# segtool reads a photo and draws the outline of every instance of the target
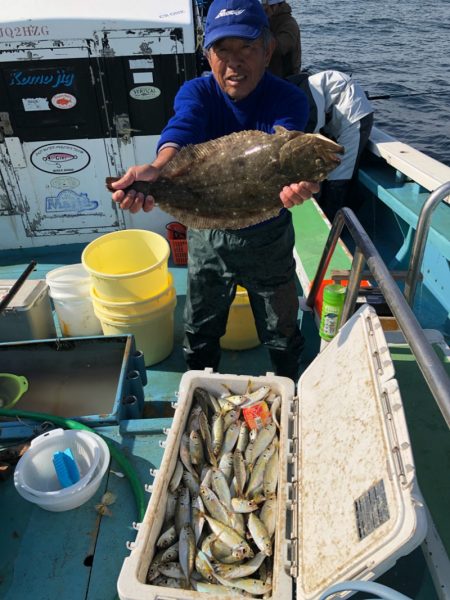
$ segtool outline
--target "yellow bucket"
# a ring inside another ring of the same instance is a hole
[[[176,296],[176,292],[173,283],[173,276],[169,271],[168,278],[168,287],[161,292],[145,300],[130,302],[115,302],[101,298],[93,286],[90,292],[93,305],[105,318],[116,319],[122,319],[128,317],[137,317],[148,314],[171,303]]]
[[[89,243],[84,250],[81,258],[84,268],[89,272],[94,287],[99,298],[116,302],[124,302],[144,300],[160,293],[168,287],[168,260],[170,252],[170,248],[166,239],[157,233],[145,230],[130,229],[110,233],[102,236]]]
[[[226,331],[220,340],[220,344],[223,349],[234,350],[241,350],[253,348],[259,345],[260,341],[257,332],[254,318],[248,295],[247,290],[241,286],[237,286],[236,296],[230,308]]]
[[[104,335],[113,335],[134,334],[137,349],[143,351],[145,366],[151,366],[165,359],[172,352],[174,343],[174,312],[176,304],[176,296],[174,293],[168,304],[160,306],[154,311],[150,299],[147,313],[143,313],[139,315],[126,315],[114,317],[104,313],[94,302],[94,312],[100,321]]]

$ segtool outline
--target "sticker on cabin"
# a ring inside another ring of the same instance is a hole
[[[51,98],[51,102],[54,107],[64,110],[70,109],[74,107],[77,103],[77,99],[72,94],[64,93],[58,93]]]
[[[72,190],[63,190],[54,197],[46,197],[45,202],[46,204],[45,209],[46,213],[73,212],[79,213],[82,212],[95,210],[99,206],[99,202],[89,198],[87,193],[77,193]]]
[[[77,187],[80,185],[80,181],[76,178],[68,176],[70,177],[56,177],[50,181],[50,186],[54,188],[62,190],[67,189],[72,189]]]
[[[390,516],[388,503],[384,484],[383,480],[380,480],[354,501],[357,531],[360,540],[364,539],[376,529],[389,520]]]
[[[50,107],[47,98],[22,98],[23,107],[25,112],[42,111],[49,111]]]
[[[60,174],[69,174],[81,171],[89,165],[91,158],[87,151],[80,147],[72,144],[62,143],[54,143],[41,146],[33,151],[30,157],[31,163],[39,170],[47,173]]]
[[[149,71],[145,72],[137,72],[133,73],[133,82],[136,84],[149,83],[153,83],[153,73]]]
[[[161,92],[159,88],[152,86],[139,86],[130,90],[129,94],[133,99],[138,100],[152,100],[160,96]]]
[[[64,69],[40,68],[30,67],[32,68],[16,69],[10,71],[8,85],[11,87],[15,86],[26,87],[37,86],[42,85],[54,89],[64,87],[70,87],[74,84],[75,75],[73,72],[67,71]]]
[[[129,62],[129,67],[131,70],[138,69],[145,69],[149,68],[150,69],[154,68],[154,61],[151,57],[146,59],[130,59]]]

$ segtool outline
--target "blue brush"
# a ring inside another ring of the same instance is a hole
[[[65,488],[70,486],[80,480],[80,474],[77,465],[70,448],[65,449],[67,450],[55,452],[53,456],[53,464],[59,481],[62,487]]]

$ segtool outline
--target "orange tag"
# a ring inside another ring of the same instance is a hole
[[[243,409],[242,411],[246,422],[251,429],[256,429],[258,430],[265,426],[270,420],[271,418],[270,412],[268,406],[265,401],[263,401]]]

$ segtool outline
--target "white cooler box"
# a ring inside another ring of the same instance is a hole
[[[22,341],[32,339],[47,339],[56,337],[56,331],[49,294],[49,288],[44,280],[26,280],[22,285],[0,316],[0,342]],[[4,298],[16,282],[15,280],[0,280],[0,299]]]
[[[315,600],[333,583],[351,579],[373,580],[393,566],[397,559],[413,550],[424,539],[426,532],[426,516],[416,481],[414,463],[402,403],[387,344],[376,312],[366,305],[349,320],[334,339],[305,371],[299,382],[297,397],[291,380],[269,374],[263,377],[227,375],[203,371],[188,371],[181,380],[177,407],[143,522],[137,525],[138,533],[135,542],[128,544],[132,554],[125,559],[118,581],[118,590],[121,600],[192,599],[206,597],[202,593],[146,584],[145,580],[164,518],[167,489],[177,460],[181,436],[185,429],[195,387],[202,387],[220,396],[223,382],[235,393],[244,393],[251,378],[254,388],[267,384],[282,397],[277,522],[274,547],[272,599],[291,599],[294,586],[299,599]]]

